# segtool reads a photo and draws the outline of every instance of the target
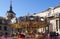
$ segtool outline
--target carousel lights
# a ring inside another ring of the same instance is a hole
[[[41,32],[41,29],[38,29],[37,32]]]
[[[44,18],[39,19],[42,21],[44,21]]]
[[[30,20],[34,20],[34,18],[30,18]]]

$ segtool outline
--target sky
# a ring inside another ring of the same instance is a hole
[[[16,13],[16,17],[23,16],[24,16],[28,13],[32,15],[35,13],[38,13],[47,9],[50,7],[54,7],[58,5],[60,5],[60,0],[12,0],[13,11]],[[9,10],[10,6],[10,0],[0,0],[0,16],[6,17],[4,16],[6,16],[6,12]]]

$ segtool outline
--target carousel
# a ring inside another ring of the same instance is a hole
[[[25,37],[36,38],[42,38],[48,34],[49,32],[49,26],[47,25],[49,25],[46,18],[40,17],[39,17],[35,16],[37,17],[33,16],[26,17],[28,16],[24,17],[20,17],[19,19],[20,21],[17,23],[11,25],[11,27],[17,29],[18,31],[18,33],[23,33],[23,34],[27,36]],[[21,18],[23,18],[25,19],[21,19]],[[22,20],[23,20],[23,22],[21,21]]]

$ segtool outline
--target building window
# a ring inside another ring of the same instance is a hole
[[[2,30],[2,27],[0,25],[0,30]]]
[[[56,29],[58,32],[58,20],[56,20]]]
[[[0,20],[0,24],[2,24],[2,20]]]
[[[7,30],[7,26],[4,26],[4,30]]]

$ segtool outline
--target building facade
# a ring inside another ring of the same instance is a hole
[[[12,28],[11,27],[9,23],[9,20],[4,19],[6,18],[0,17],[0,36],[3,35],[8,35],[9,34],[10,36]]]
[[[50,23],[49,28],[50,33],[51,31],[56,32],[60,34],[60,5],[59,5],[57,6],[53,8],[54,7],[50,8],[49,8],[46,10],[36,14],[33,14],[33,16],[39,16],[49,19],[47,21]]]
[[[16,14],[13,12],[12,7],[12,1],[10,1],[10,10],[8,12],[7,10],[6,17],[0,17],[0,35],[9,35],[7,34],[11,35],[13,30],[14,30],[11,26],[11,24],[16,23]],[[14,18],[14,22],[13,20]]]

